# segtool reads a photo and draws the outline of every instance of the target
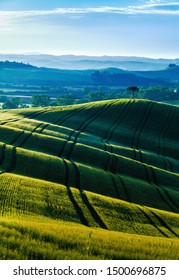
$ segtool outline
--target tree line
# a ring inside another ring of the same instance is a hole
[[[99,86],[97,87],[84,87],[81,92],[73,90],[71,91],[63,91],[58,95],[54,98],[47,94],[35,94],[31,97],[30,102],[30,106],[35,107],[43,107],[52,106],[69,105],[83,103],[94,101],[107,100],[125,98],[134,98],[147,99],[157,101],[171,100],[175,100],[179,99],[179,92],[178,88],[172,88],[161,86],[153,86],[146,88],[139,88],[135,86],[130,86],[126,88],[120,88]],[[3,103],[2,108],[4,109],[23,108],[27,106],[20,97],[15,97],[9,98],[1,93],[0,96],[0,102]]]

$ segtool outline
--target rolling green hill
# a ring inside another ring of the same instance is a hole
[[[170,64],[167,68],[159,70],[153,71],[139,71],[133,72],[140,76],[152,79],[152,78],[156,78],[160,80],[161,78],[161,80],[177,82],[178,81],[179,73],[179,66],[174,64]]]
[[[0,259],[179,259],[179,139],[178,125],[179,117],[179,107],[149,101],[125,99],[61,107],[10,110],[0,112],[0,247]]]
[[[165,77],[160,77],[159,73],[164,71],[141,71],[137,72],[127,71],[116,68],[105,68],[98,71],[93,69],[89,70],[66,70],[41,67],[37,67],[27,64],[6,61],[4,62],[0,61],[0,82],[3,84],[18,85],[41,86],[62,86],[73,87],[96,86],[116,86],[125,87],[129,86],[129,83],[137,86],[141,86],[145,87],[162,85],[163,86],[170,86],[174,85],[171,79],[168,79],[168,71]],[[170,76],[173,75],[172,69]]]

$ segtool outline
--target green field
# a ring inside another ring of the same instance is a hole
[[[179,259],[179,132],[178,128],[179,118],[179,107],[150,101],[126,99],[122,100],[105,101],[72,106],[0,111],[0,259]]]

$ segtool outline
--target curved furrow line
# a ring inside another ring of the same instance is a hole
[[[63,162],[65,167],[65,180],[64,184],[67,188],[67,193],[69,197],[70,201],[71,201],[78,216],[82,224],[86,225],[84,226],[89,226],[88,220],[86,218],[83,213],[83,212],[78,204],[74,198],[73,194],[69,186],[69,170],[68,163],[63,158]]]
[[[137,160],[137,151],[134,147],[133,149],[133,159],[136,160]]]
[[[25,134],[21,134],[22,140],[21,141],[18,145],[18,147],[22,147],[28,140],[28,138],[29,140],[32,135],[32,132],[30,132],[24,137],[26,138],[22,137],[22,136],[26,134],[24,133]],[[19,137],[17,140],[16,138],[16,141],[20,139]],[[13,144],[15,145],[15,141]]]
[[[134,149],[136,148],[130,148],[131,152],[130,155],[122,152],[122,154],[119,152],[113,150],[113,146],[107,143],[105,143],[105,147],[104,152],[109,153],[108,156],[108,162],[107,162],[105,167],[104,170],[108,170],[109,163],[111,154],[113,154],[117,156],[122,156],[128,159],[132,159],[142,164],[146,164],[149,165],[151,164],[151,160],[149,164],[146,157],[146,160],[143,159],[143,155],[145,155],[145,151]],[[164,156],[155,154],[159,159],[160,157],[161,162],[163,162],[162,166],[158,164],[155,164],[152,166],[156,167],[160,168],[160,169],[168,171],[174,173],[173,167],[171,162],[170,161],[170,160],[165,157]],[[101,149],[100,149],[101,151],[103,150]],[[89,145],[88,147],[90,147]]]
[[[138,150],[139,152],[139,158],[141,163],[144,163],[142,150]]]
[[[43,124],[42,128],[38,129],[38,133],[42,134],[43,130],[44,130],[51,124],[47,123],[43,123]]]
[[[173,172],[173,167],[171,162],[167,159],[166,158],[164,155],[160,154],[158,154],[158,158],[159,156],[162,161],[164,165],[163,169],[167,171]],[[160,147],[159,148],[160,150]]]
[[[69,169],[68,164],[65,159],[62,159],[65,167],[65,176],[64,185],[67,187],[69,187]]]
[[[119,192],[117,184],[115,180],[115,179],[114,175],[110,173],[109,175],[110,175],[112,183],[113,183],[114,189],[116,193],[116,197],[119,199],[123,199],[122,198]]]
[[[21,118],[15,119],[14,118],[11,120],[10,120],[3,122],[0,123],[1,126],[6,125],[6,124],[16,122],[24,118],[22,116]]]
[[[176,212],[176,209],[172,208],[174,207],[170,205],[161,192],[161,190],[165,190],[161,187],[160,187],[157,180],[153,170],[152,168],[148,169],[146,165],[143,165],[146,175],[146,181],[154,187],[155,187],[156,190],[159,195],[164,202],[170,210],[170,211],[174,212],[172,211]]]
[[[66,142],[65,140],[64,142],[59,153],[58,152],[58,157],[62,157],[63,153],[64,153],[65,149],[70,141],[71,141],[71,137],[72,139],[74,132],[75,134],[75,130],[72,130],[69,135],[67,139],[66,138]],[[67,157],[66,157],[67,159],[69,158]],[[70,147],[71,149],[71,144]]]
[[[166,165],[166,168],[165,170],[167,170],[173,173],[174,173],[174,171],[173,167],[172,162],[163,155],[162,154],[162,158],[164,158],[164,160],[166,163],[167,166],[168,164],[168,169]]]
[[[109,127],[106,131],[104,137],[103,136],[102,140],[103,142],[106,138],[106,142],[108,142],[108,138],[109,140],[111,135],[114,131],[119,125],[123,119],[123,117],[127,114],[128,108],[131,105],[132,101],[128,101],[123,108],[122,111],[119,116],[116,116],[118,117],[114,120],[114,124]]]
[[[84,192],[80,192],[81,196],[82,199],[84,203],[87,207],[91,214],[91,215],[97,224],[99,224],[100,227],[104,229],[108,229],[108,228],[104,222],[101,218],[99,214],[97,212],[93,206],[89,201],[87,196],[85,192],[83,191]]]
[[[130,100],[132,101],[129,101],[128,105],[125,110],[124,110],[122,115],[121,115],[119,120],[116,124],[116,125],[113,126],[113,128],[109,134],[107,138],[107,141],[106,142],[110,145],[108,142],[110,141],[113,136],[113,135],[120,125],[122,121],[123,123],[125,119],[128,115],[132,109],[132,103],[134,103],[134,100]]]
[[[43,133],[43,130],[47,128],[48,126],[53,125],[61,126],[66,120],[72,117],[77,114],[82,112],[83,111],[88,107],[86,106],[85,108],[77,109],[74,113],[73,111],[69,113],[69,112],[63,116],[59,118],[54,122],[47,123],[40,131],[39,129],[39,133]]]
[[[109,128],[107,132],[104,137],[103,136],[102,142],[104,142],[104,151],[107,151],[112,153],[112,147],[109,142],[112,137],[112,136],[121,123],[127,116],[132,108],[131,104],[135,101],[133,100],[131,102],[131,100],[126,103],[124,108],[123,109],[122,113],[120,114],[119,118],[117,118],[113,125],[110,127]]]
[[[102,139],[102,141],[104,144],[104,149],[102,149],[106,152],[113,153],[113,149],[112,144],[111,146],[108,142],[104,142]]]
[[[76,164],[72,161],[69,162],[72,164],[74,171],[75,177],[75,181],[74,188],[75,186],[78,190],[79,188],[80,194],[83,190],[81,187],[80,173],[78,168]]]
[[[167,125],[165,130],[163,134],[163,142],[162,140],[163,144],[163,155],[167,155],[168,154],[166,150],[166,143],[165,139],[169,128],[171,124],[175,114],[176,110],[176,108],[174,107],[172,107],[173,110],[172,111],[173,113],[170,119],[170,121],[168,121],[168,125]]]
[[[117,160],[117,158],[115,154],[111,154],[110,158],[111,156],[111,164],[109,164],[109,171],[114,174],[116,174]]]
[[[71,161],[71,163],[74,169],[76,179],[75,186],[75,187],[79,189],[82,200],[87,207],[89,211],[91,214],[91,215],[97,224],[99,224],[100,227],[104,229],[108,229],[106,225],[101,218],[97,212],[94,208],[89,201],[87,196],[84,191],[81,187],[80,177],[80,173],[78,168],[76,164],[75,163]]]
[[[12,147],[10,153],[11,153],[10,158],[10,160],[9,159],[8,162],[9,166],[8,167],[7,166],[5,170],[1,171],[0,170],[0,175],[5,174],[3,173],[9,172],[9,173],[13,171],[15,169],[16,163],[16,147]],[[7,153],[5,149],[6,147],[6,146],[5,144],[3,151],[3,161],[1,163],[2,166],[4,162],[7,155],[5,154]],[[9,165],[9,160],[10,162],[10,163]]]
[[[5,158],[5,152],[6,144],[4,143],[2,145],[1,152],[0,163],[0,167],[3,163]]]
[[[10,166],[7,168],[6,172],[11,172],[15,169],[16,163],[16,147],[13,147],[12,150],[12,157]]]
[[[136,141],[137,136],[139,133],[139,129],[142,130],[143,126],[143,124],[144,126],[147,118],[148,120],[149,112],[150,107],[154,104],[150,103],[145,104],[147,105],[147,107],[145,111],[144,110],[144,114],[143,117],[138,120],[138,124],[136,124],[136,127],[132,137],[131,144],[130,148],[131,146],[131,148],[135,147],[137,150],[137,144],[135,142],[139,143],[138,142],[137,139]]]
[[[105,171],[109,170],[109,166],[111,158],[110,154],[108,153],[110,152],[105,153],[107,154],[107,158],[106,163],[103,170]]]
[[[104,106],[100,108],[97,112],[98,113],[93,114],[95,113],[92,113],[92,116],[87,120],[83,123],[81,123],[81,125],[77,128],[77,132],[75,136],[74,143],[77,143],[77,139],[81,133],[85,131],[88,126],[101,115],[110,107],[115,103],[117,102],[113,102],[113,103],[102,105]]]
[[[43,123],[40,124],[35,128],[34,129],[32,132],[35,132],[39,134],[46,128],[49,124],[43,122]]]
[[[73,143],[71,143],[71,146],[69,151],[67,155],[66,154],[66,158],[70,160],[70,158],[74,148],[74,146],[77,142],[78,138],[82,132],[86,131],[85,130],[91,122],[92,122],[108,109],[113,104],[106,104],[101,108],[99,109],[95,115],[92,113],[90,118],[87,119],[83,124],[83,121],[75,131],[74,129],[71,135],[70,134],[70,139],[69,139],[65,142],[65,146],[61,152],[60,156],[62,156],[65,148],[68,143],[74,138]]]
[[[163,166],[153,163],[151,164],[155,167],[157,167],[164,170],[168,171],[172,173],[176,173],[174,172],[174,168],[172,162],[171,163],[170,159],[163,155],[159,154],[156,154],[154,155],[161,159],[162,163],[163,161]],[[143,158],[143,154],[145,154],[145,151],[140,150],[136,150],[134,151],[138,152],[139,157],[139,161],[138,159],[134,159],[140,162],[145,164],[145,162]]]
[[[169,208],[170,210],[171,208],[172,212],[176,212],[176,210],[173,206],[173,202],[170,200],[167,200],[164,196],[161,191],[163,191],[165,192],[166,195],[167,191],[166,190],[164,191],[164,190],[159,184],[155,173],[152,167],[149,167],[149,168],[151,172],[152,178],[153,178],[152,181],[149,182],[153,185],[152,183],[154,183],[154,187],[155,186],[158,193],[162,199]],[[167,197],[170,199],[170,196]],[[168,202],[170,201],[170,203]]]
[[[17,140],[21,138],[21,136],[26,132],[23,130],[18,134],[20,135],[16,135],[18,136],[14,139],[12,140],[14,141],[11,141],[10,145],[14,145]]]
[[[86,110],[87,107],[88,109],[89,105],[86,105],[85,107],[77,109],[77,110],[70,112],[69,112],[63,116],[59,118],[54,122],[52,123],[57,125],[60,126],[65,122],[65,121],[74,116],[77,114],[78,114]]]
[[[165,221],[157,214],[153,211],[149,209],[149,210],[155,217],[160,223],[160,224],[171,232],[174,236],[179,237],[179,235],[169,227]]]
[[[29,131],[21,130],[21,132],[19,128],[19,135],[18,135],[11,141],[10,145],[15,145],[15,143],[19,140],[20,140],[21,137],[24,138],[25,133],[29,133],[28,134],[22,142],[23,143],[21,143],[17,146],[21,147],[23,144],[24,146],[24,144],[32,134],[34,132],[41,126],[45,123],[41,123],[37,125],[32,131]]]
[[[156,154],[154,155],[161,159],[161,162],[163,162],[163,166],[159,165],[155,163],[152,164],[154,165],[152,166],[157,167],[164,170],[174,173],[173,165],[172,164],[169,159],[167,159],[164,155],[158,154]],[[132,159],[134,159],[134,160],[144,164],[149,164],[147,163],[145,162],[143,158],[143,155],[145,155],[145,151],[143,151],[139,149],[132,148],[134,155]],[[130,158],[129,156],[128,158]],[[148,163],[150,164],[152,163]]]
[[[113,103],[107,104],[106,104],[94,115],[85,122],[81,124],[81,125],[77,130],[77,131],[74,136],[73,145],[72,145],[70,150],[67,156],[69,160],[70,158],[74,148],[75,143],[76,144],[81,133],[85,131],[90,124],[105,112],[114,104],[118,101],[114,101]]]
[[[43,108],[42,110],[39,110],[41,111],[31,113],[27,116],[26,117],[22,116],[16,119],[9,120],[5,122],[1,123],[0,124],[1,125],[3,125],[14,122],[17,122],[21,120],[30,119],[35,117],[39,115],[44,113],[45,112]]]
[[[30,114],[28,114],[30,115],[26,117],[22,116],[16,119],[9,120],[5,122],[0,123],[0,125],[4,125],[9,123],[16,122],[21,120],[28,119],[35,116],[42,114],[44,111],[44,109],[40,111],[43,111],[41,112],[37,111],[39,112],[34,112]]]
[[[165,193],[169,200],[169,202],[170,200],[172,204],[178,209],[178,214],[179,212],[179,205],[177,205],[169,193],[165,188],[162,188],[163,192]]]
[[[163,142],[162,139],[162,138],[164,134],[165,129],[167,128],[169,123],[170,123],[171,117],[172,115],[173,117],[173,110],[171,105],[170,111],[169,109],[167,116],[166,114],[166,119],[164,120],[163,125],[159,133],[158,142],[158,153],[162,155],[164,155],[163,151],[162,153],[163,147],[164,140]]]
[[[162,235],[168,238],[170,237],[161,229],[157,226],[153,220],[150,215],[148,215],[139,205],[138,208],[146,218],[149,222],[149,223],[155,227]]]
[[[170,172],[175,173],[173,164],[172,163],[170,160],[171,159],[166,157],[166,156],[159,154],[154,154],[153,156],[158,158],[161,162],[161,164],[157,164],[155,163],[155,159],[151,159],[149,163],[148,160],[148,152],[147,150],[147,154],[145,150],[144,150],[132,148],[128,148],[130,149],[130,154],[128,153],[126,154],[124,149],[124,153],[122,149],[118,152],[117,150],[115,151],[112,145],[107,143],[105,143],[105,147],[103,150],[112,154],[117,154],[115,155],[123,156],[127,158],[132,159],[143,164],[152,165],[159,168]],[[152,153],[150,153],[150,158],[152,158]],[[99,149],[102,150],[102,149],[103,148]]]
[[[40,115],[44,114],[45,112],[46,114],[46,110],[44,108],[40,110],[39,110],[29,114],[30,115],[28,115],[23,118],[28,119],[33,119]]]
[[[119,178],[120,184],[123,188],[126,198],[127,201],[129,202],[133,202],[133,201],[126,186],[124,180],[120,177],[122,176],[117,175],[118,180]]]
[[[78,128],[71,131],[68,137],[68,138],[64,143],[62,147],[60,152],[59,153],[58,157],[62,157],[64,151],[69,142],[69,140],[70,142],[75,133],[77,133],[77,131],[81,128],[79,127],[83,124],[81,123]],[[66,118],[57,125],[62,125],[66,120],[76,114],[76,110],[74,115],[74,113],[69,114],[71,115],[69,117],[67,113],[67,118]],[[86,108],[87,107],[83,108],[80,110],[78,110],[78,113],[80,113],[86,109]],[[72,149],[71,146],[70,149]],[[67,158],[68,160],[68,157]]]
[[[133,139],[134,142],[132,148],[133,146],[138,150],[139,148],[140,138],[143,130],[146,124],[146,123],[150,116],[152,109],[153,108],[155,103],[149,103],[149,105],[146,111],[145,112],[145,116],[142,120],[142,122],[140,126],[140,129],[137,129],[137,132]]]
[[[43,123],[39,123],[31,132],[28,132],[28,135],[23,139],[22,139],[21,143],[19,143],[18,147],[22,147],[28,140],[36,130],[37,129],[41,126],[43,125]],[[21,137],[23,135],[22,133]],[[24,132],[25,134],[25,131]]]

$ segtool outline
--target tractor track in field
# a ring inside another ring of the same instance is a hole
[[[153,215],[160,223],[160,224],[173,234],[175,237],[179,237],[179,235],[167,225],[167,224],[160,216],[150,209],[149,211],[153,214]]]
[[[132,109],[132,108],[131,104],[132,105],[134,101],[135,100],[129,101],[126,105],[124,109],[123,107],[123,111],[117,121],[115,125],[115,122],[114,125],[109,128],[110,129],[107,133],[103,139],[103,142],[108,144],[109,145],[110,145],[109,140],[110,142],[112,138],[114,133],[115,133],[116,129],[118,129],[121,124],[126,118]]]
[[[101,205],[95,202],[88,190],[100,194],[137,204],[147,224],[151,224],[151,229],[161,236],[168,237],[179,237],[175,224],[160,214],[161,211],[149,210],[153,207],[170,212],[179,213],[177,186],[178,180],[177,173],[179,166],[176,155],[171,155],[177,151],[177,132],[171,129],[171,124],[177,117],[177,108],[164,108],[160,124],[157,103],[151,102],[145,103],[142,108],[141,100],[135,108],[135,100],[125,102],[119,108],[115,105],[119,100],[111,102],[104,102],[99,106],[86,105],[78,108],[56,109],[43,109],[29,114],[25,111],[26,116],[18,118],[17,113],[8,114],[9,120],[3,120],[0,124],[2,134],[2,140],[9,143],[1,143],[0,150],[0,166],[2,170],[1,174],[6,173],[13,173],[17,175],[28,176],[33,178],[61,184],[66,186],[65,191],[68,202],[73,208],[72,213],[79,222],[86,226],[96,225],[104,229],[108,229],[108,220],[102,211]],[[47,206],[45,210],[51,214],[58,215],[53,208],[51,202],[51,194],[50,191],[44,199]],[[1,201],[2,216],[7,211],[5,202]],[[11,199],[5,189],[6,203],[11,204]],[[154,129],[152,122],[156,112],[156,123]],[[39,164],[39,172],[31,170],[31,166],[37,168]],[[18,208],[20,204],[14,204],[19,212],[24,206]],[[2,181],[6,178],[14,177],[9,175],[1,177]],[[29,157],[29,161],[24,168],[24,161]],[[24,200],[24,195],[19,195],[20,200]],[[146,139],[146,145],[142,144]],[[45,139],[48,134],[50,138]],[[142,208],[142,204],[147,205]],[[48,126],[49,130],[45,131]],[[156,132],[156,139],[154,133]]]
[[[67,192],[70,200],[71,201],[82,224],[87,225],[85,226],[89,226],[88,221],[84,215],[83,212],[78,204],[74,198],[74,197],[69,185],[69,169],[67,161],[63,159],[64,164],[65,168],[65,180],[64,184],[67,188]]]
[[[175,114],[176,109],[174,106],[174,108],[172,107],[170,112],[168,113],[170,113],[167,120],[164,124],[164,126],[161,133],[159,135],[160,139],[159,137],[159,147],[162,148],[160,152],[163,156],[166,155],[167,155],[166,148],[165,142],[166,144],[165,138],[169,128],[171,124]],[[162,141],[162,145],[160,147],[160,144]],[[162,137],[162,133],[163,131],[163,135]]]
[[[168,196],[168,194],[167,190],[165,190],[160,186],[158,182],[157,177],[152,167],[150,167],[150,171],[151,171],[154,183],[156,187],[156,189],[161,197],[165,203],[172,211],[172,212],[176,212],[176,210],[177,209],[173,208],[173,201],[170,200],[170,196]],[[167,194],[167,196],[169,200],[165,200],[167,199],[163,196],[162,191],[166,194]]]
[[[163,236],[167,237],[168,239],[169,237],[163,230],[158,227],[148,213],[146,213],[146,211],[139,206],[138,207],[138,208],[141,212],[146,218],[152,226],[154,226],[162,235]]]
[[[179,207],[175,205],[174,204],[172,200],[171,199],[171,198],[166,189],[165,189],[159,185],[156,175],[152,167],[147,168],[144,164],[144,167],[146,172],[146,176],[147,182],[153,186],[154,187],[161,198],[170,210],[170,211],[175,212],[176,212],[176,208],[175,210],[176,206],[177,208]],[[171,201],[171,205],[166,199],[162,193],[162,190],[166,195],[167,193],[167,198],[168,196],[170,203]],[[173,208],[173,204],[175,207],[175,208]]]
[[[79,190],[81,198],[84,204],[87,208],[92,217],[97,224],[102,228],[107,229],[107,227],[100,217],[99,215],[89,201],[86,194],[85,193],[81,187],[80,178],[80,174],[79,170],[77,166],[74,162],[70,161],[69,162],[69,163],[64,159],[63,160],[65,167],[65,179],[64,184],[66,185],[68,194],[70,199],[73,204],[77,214],[79,218],[84,225],[89,226],[89,223],[87,219],[84,215],[83,211],[75,199],[69,185],[69,168],[68,164],[70,164],[72,165],[74,172],[75,176],[75,180],[74,187]]]
[[[133,201],[128,190],[126,185],[124,181],[121,177],[121,175],[120,177],[118,173],[117,178],[119,179],[120,183],[120,184],[122,187],[123,188],[126,199],[128,202],[133,202]]]
[[[82,132],[84,132],[89,125],[102,114],[111,106],[112,106],[113,103],[112,103],[104,106],[100,109],[94,114],[94,112],[91,112],[91,116],[84,122],[81,123],[76,129],[71,132],[68,138],[64,144],[59,154],[59,157],[62,157],[65,149],[69,142],[72,141],[71,146],[65,158],[70,159],[72,153],[74,148],[74,145],[77,143],[78,139],[78,138]]]
[[[39,133],[43,133],[43,129],[44,131],[48,126],[53,125],[55,125],[59,127],[60,126],[67,120],[76,115],[84,111],[85,111],[86,108],[88,108],[88,106],[83,107],[85,108],[78,109],[74,112],[69,112],[66,114],[64,115],[66,116],[62,116],[55,121],[53,122],[46,123],[46,124],[43,128],[39,130]]]
[[[26,119],[30,119],[43,113],[44,113],[44,110],[39,111],[41,112],[37,111],[39,112],[34,112],[25,117],[23,116],[20,117],[15,119],[14,118],[11,120],[9,120],[5,122],[0,122],[0,126],[1,124],[2,126],[7,124],[10,123],[15,122]]]
[[[174,114],[174,111],[172,107],[171,107],[167,115],[166,114],[166,118],[163,122],[163,126],[162,126],[160,131],[159,133],[158,140],[159,138],[158,145],[158,154],[159,154],[163,155],[163,150],[164,140],[163,138],[165,130],[167,131],[167,128],[170,122],[171,121]]]
[[[5,151],[6,145],[7,144],[3,143],[2,147],[1,150],[2,148],[1,153],[0,162],[0,166],[3,164],[5,156]]]
[[[75,187],[79,189],[82,200],[87,207],[89,211],[91,214],[91,215],[97,224],[99,224],[100,227],[104,229],[107,229],[107,227],[97,212],[94,208],[89,201],[87,196],[84,191],[81,187],[80,177],[80,173],[78,168],[76,164],[72,161],[71,162],[72,166],[73,166],[76,179],[75,186]]]
[[[113,174],[109,173],[112,183],[113,184],[116,195],[116,196],[118,199],[122,199],[122,198],[118,189],[118,186],[116,180],[115,182],[115,178]]]
[[[155,103],[149,103],[149,105],[148,105],[146,110],[145,111],[144,115],[142,119],[142,121],[140,121],[138,126],[137,126],[136,130],[133,135],[132,139],[131,148],[136,147],[134,148],[138,150],[140,145],[139,144],[140,142],[140,138],[143,130],[151,114],[151,112],[153,108]]]
[[[106,144],[109,145],[111,145],[107,142],[110,141],[111,138],[114,132],[119,126],[123,120],[127,115],[131,109],[131,105],[132,101],[128,101],[123,108],[122,111],[118,117],[117,115],[117,117],[113,122],[114,124],[109,127],[106,131],[104,137],[103,136],[102,141],[105,145],[104,151],[105,149],[106,151]]]
[[[6,143],[3,147],[3,153],[0,166],[3,166],[5,160],[7,156],[7,153],[11,153],[10,154],[9,158],[11,159],[8,161],[9,165],[10,166],[6,167],[6,170],[0,172],[0,176],[1,175],[7,172],[12,172],[14,169],[16,165],[16,147],[12,147],[10,151],[7,152],[6,149]],[[10,163],[9,162],[10,160]]]
[[[86,107],[80,108],[78,109],[73,112],[69,112],[64,116],[61,117],[56,120],[53,124],[55,124],[59,126],[60,126],[67,120],[76,115],[80,114],[80,113],[85,111],[89,106],[89,105],[84,106]]]

